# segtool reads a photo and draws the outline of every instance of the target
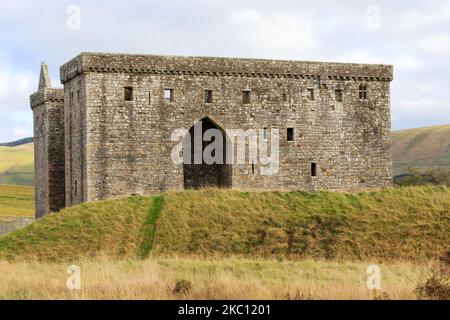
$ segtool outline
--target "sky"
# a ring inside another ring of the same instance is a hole
[[[156,54],[215,56],[388,64],[394,65],[394,80],[391,84],[392,125],[394,130],[450,123],[450,0],[374,1],[349,0],[333,1],[320,0],[312,1],[286,0],[271,1],[241,0],[169,0],[161,1],[143,0],[111,1],[65,0],[53,1],[0,0],[0,142],[10,141],[32,135],[32,112],[29,106],[29,97],[37,88],[41,61],[48,64],[54,87],[60,87],[59,66],[84,51]]]

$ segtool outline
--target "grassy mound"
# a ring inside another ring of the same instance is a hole
[[[113,257],[136,257],[140,251],[141,237],[146,234],[142,231],[154,199],[150,197],[131,197],[122,199],[89,203],[66,209],[58,213],[48,215],[35,223],[12,233],[0,239],[0,258],[12,259],[17,258],[45,260],[68,260],[80,257],[91,257],[102,255]],[[146,244],[153,239],[145,238]]]
[[[400,260],[422,261],[439,256],[450,244],[450,189],[443,187],[412,187],[349,194],[328,192],[311,193],[303,192],[251,192],[211,190],[176,192],[170,192],[158,197],[136,197],[83,204],[46,217],[34,224],[0,239],[0,258],[35,258],[45,260],[64,260],[102,255],[110,257],[146,257],[150,254],[211,255],[241,255],[301,258],[306,257],[331,259]]]

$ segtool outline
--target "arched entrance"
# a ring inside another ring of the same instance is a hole
[[[232,171],[231,162],[227,161],[227,150],[231,150],[230,141],[223,129],[207,117],[201,120],[191,127],[184,140],[185,150],[187,145],[190,150],[190,157],[184,152],[183,157],[184,189],[196,189],[210,187],[214,187],[227,188],[231,187],[231,179]],[[203,141],[207,139],[212,141]]]

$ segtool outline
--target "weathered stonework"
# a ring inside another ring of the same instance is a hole
[[[331,63],[219,58],[84,53],[60,67],[61,81],[64,86],[64,124],[61,129],[65,132],[65,196],[66,206],[88,201],[138,193],[149,194],[171,189],[180,190],[187,185],[198,186],[199,180],[190,183],[200,171],[189,175],[191,168],[173,163],[171,159],[173,143],[170,139],[173,130],[179,128],[189,129],[198,121],[206,118],[219,129],[280,129],[280,172],[272,177],[258,174],[260,167],[249,164],[221,168],[210,175],[211,181],[225,181],[219,185],[233,188],[330,190],[349,191],[387,187],[391,186],[392,170],[390,134],[390,83],[393,77],[392,66]],[[173,89],[173,100],[168,102],[164,97],[164,89]],[[212,90],[212,103],[204,102],[205,90]],[[251,91],[251,103],[243,103],[244,90]],[[125,88],[132,88],[132,101],[125,101]],[[287,128],[294,128],[294,141],[287,141]],[[317,176],[311,176],[312,163],[316,164]],[[45,178],[39,177],[37,183],[38,187]]]
[[[41,67],[41,76],[38,91],[30,96],[30,104],[33,111],[34,124],[35,166],[35,197],[36,217],[40,217],[49,212],[57,211],[65,206],[64,187],[64,172],[65,168],[64,163],[64,104],[63,89],[52,89],[48,72],[47,67],[44,63]]]

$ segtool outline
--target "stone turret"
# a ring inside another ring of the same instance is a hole
[[[40,75],[38,90],[41,90],[47,88],[52,88],[51,81],[48,70],[48,67],[44,62],[41,64]]]
[[[36,217],[38,218],[50,212],[58,211],[65,206],[64,175],[64,93],[62,89],[52,87],[47,65],[42,62],[41,67],[38,91],[30,96],[30,105],[33,112],[34,121],[35,169],[35,197]]]

